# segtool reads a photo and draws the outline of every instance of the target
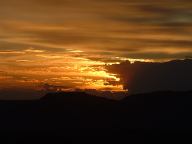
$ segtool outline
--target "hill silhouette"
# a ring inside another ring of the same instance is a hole
[[[88,94],[81,92],[69,92],[49,93],[44,97],[39,100],[25,101],[0,101],[0,112],[1,120],[0,118],[1,129],[20,129],[29,130],[31,129],[45,132],[50,130],[55,132],[73,128],[128,128],[132,129],[143,128],[192,128],[192,120],[191,116],[192,108],[192,91],[184,92],[176,92],[166,91],[164,92],[155,92],[146,94],[142,94],[129,96],[122,100],[118,101],[111,100],[99,97],[92,96]]]

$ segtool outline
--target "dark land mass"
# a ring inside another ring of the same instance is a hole
[[[37,132],[48,132],[56,133],[59,131],[76,128],[127,128],[131,129],[166,128],[174,129],[177,128],[192,128],[192,91],[186,92],[156,92],[152,93],[129,96],[124,99],[119,101],[109,100],[104,98],[92,96],[82,92],[70,92],[52,93],[48,94],[40,100],[26,101],[0,101],[0,130],[26,130],[26,132],[31,130],[35,130],[37,134]]]

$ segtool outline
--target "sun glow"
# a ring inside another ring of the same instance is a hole
[[[129,58],[119,57],[115,57],[118,59],[122,61],[131,61],[129,62],[134,63],[138,61],[141,62],[154,62],[154,60],[152,59],[139,59]]]
[[[120,83],[120,79],[117,75],[109,73],[107,71],[105,68],[106,63],[104,62],[91,60],[80,56],[76,56],[76,53],[83,53],[77,50],[70,53],[55,53],[53,54],[49,52],[33,48],[27,48],[19,53],[13,53],[17,56],[11,59],[12,61],[17,62],[11,67],[1,65],[0,67],[2,70],[1,74],[5,80],[1,85],[1,87],[5,87],[5,85],[12,86],[10,85],[15,85],[23,87],[37,87],[38,90],[40,85],[48,84],[55,88],[55,86],[62,90],[81,89],[91,89],[104,90],[119,91],[123,90]],[[12,56],[12,52],[7,53]],[[8,61],[10,62],[10,58]]]

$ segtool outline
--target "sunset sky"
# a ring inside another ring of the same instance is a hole
[[[55,86],[62,86],[65,90],[78,88],[83,89],[114,90],[117,91],[124,89],[118,76],[112,73],[107,72],[106,64],[116,64],[129,59],[132,63],[136,60],[143,61],[165,61],[173,59],[181,59],[192,55],[192,0],[95,0],[0,0],[0,89],[11,88],[39,88],[44,84],[49,84]]]

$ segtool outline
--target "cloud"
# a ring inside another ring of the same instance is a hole
[[[114,73],[118,74],[120,77],[125,89],[128,89],[130,94],[141,93],[156,91],[170,90],[177,91],[183,91],[192,90],[192,84],[191,86],[192,78],[192,59],[187,59],[185,60],[175,60],[167,62],[159,63],[137,62],[136,62],[132,64],[128,61],[127,62],[123,62],[120,64],[116,64],[108,66],[107,67],[108,71]]]
[[[108,63],[119,63],[125,59],[137,59],[144,60],[149,59],[153,61],[161,61],[184,58],[187,55],[192,55],[192,21],[191,17],[192,13],[192,0],[162,0],[158,1],[150,0],[63,0],[5,0],[0,2],[0,69],[13,75],[17,74],[41,81],[52,82],[50,79],[55,78],[54,84],[61,83],[66,84],[65,80],[59,80],[60,77],[71,77],[74,75],[82,78],[84,80],[74,79],[68,84],[74,87],[79,87],[79,85],[86,85],[86,77],[87,73],[79,71],[83,67],[93,67],[97,65],[103,66]],[[105,84],[106,74],[105,76],[91,78],[97,81],[95,85]],[[110,81],[109,84],[114,84],[114,81]],[[54,70],[52,67],[58,67]]]
[[[47,49],[53,52],[64,51],[69,48],[73,48],[79,51],[83,51],[88,54],[92,55],[98,52],[105,57],[106,53],[111,53],[111,56],[127,57],[132,58],[155,58],[151,53],[155,52],[155,56],[159,54],[158,58],[171,58],[175,56],[175,58],[183,58],[183,48],[187,48],[186,53],[192,51],[191,44],[191,38],[192,34],[191,27],[192,21],[191,17],[192,13],[191,8],[191,1],[185,0],[173,0],[167,1],[163,0],[159,1],[145,0],[142,1],[138,0],[88,0],[55,0],[57,1],[50,0],[46,1],[42,0],[30,0],[26,1],[22,0],[8,0],[4,2],[0,2],[0,17],[2,20],[0,23],[0,44],[4,39],[4,42],[11,43],[18,49],[23,45],[39,47],[43,49]],[[170,54],[170,48],[178,51],[178,53]],[[151,52],[149,50],[154,48],[159,51]],[[11,48],[14,47],[9,44]],[[3,49],[2,45],[0,49]]]
[[[10,54],[14,54],[12,55],[19,54],[24,54],[24,52],[16,51],[0,51],[0,54],[6,54],[4,55]]]

